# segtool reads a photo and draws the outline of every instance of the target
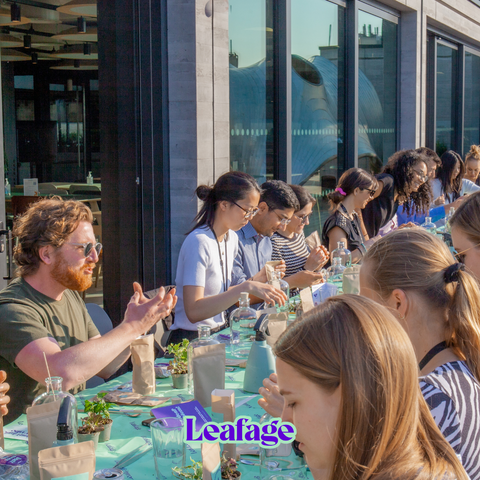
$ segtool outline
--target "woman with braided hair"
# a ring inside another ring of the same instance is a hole
[[[417,361],[419,365],[421,390],[436,423],[459,457],[471,480],[480,480],[480,292],[478,284],[462,263],[457,263],[448,248],[441,240],[422,229],[416,228],[395,231],[375,243],[365,255],[360,275],[361,295],[368,297],[390,308],[412,341]]]

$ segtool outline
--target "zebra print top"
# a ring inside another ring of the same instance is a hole
[[[440,430],[457,454],[471,480],[480,480],[480,384],[463,361],[454,361],[442,365],[427,375],[420,378],[421,391]]]

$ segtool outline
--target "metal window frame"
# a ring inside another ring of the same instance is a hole
[[[472,53],[480,56],[480,52],[459,42],[455,43],[451,41],[452,38],[445,39],[443,35],[439,35],[436,31],[429,28],[427,32],[429,36],[429,44],[427,54],[427,120],[426,145],[436,152],[436,121],[437,107],[436,103],[437,95],[437,61],[438,45],[442,45],[457,51],[455,85],[453,86],[454,92],[454,125],[453,150],[463,156],[464,154],[464,132],[465,94],[465,53],[467,50]]]
[[[370,1],[362,0],[359,3],[359,10],[360,10],[396,24],[398,24],[401,13],[382,4],[371,0]]]

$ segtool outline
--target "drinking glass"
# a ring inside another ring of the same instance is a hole
[[[175,417],[169,417],[156,420],[150,423],[153,448],[153,453],[155,464],[156,472],[158,480],[171,477],[171,469],[174,467],[180,467],[181,468],[185,466],[185,453],[183,437],[183,420]]]

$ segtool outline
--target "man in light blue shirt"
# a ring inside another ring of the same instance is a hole
[[[285,182],[275,180],[265,182],[261,187],[262,191],[258,212],[247,225],[237,232],[239,240],[239,249],[233,265],[232,285],[236,285],[254,277],[258,281],[265,281],[263,268],[267,261],[271,261],[272,247],[270,238],[277,229],[286,227],[295,211],[299,209],[298,199],[293,191]]]

